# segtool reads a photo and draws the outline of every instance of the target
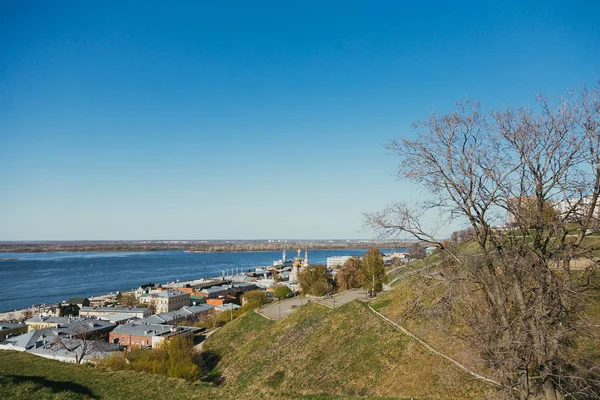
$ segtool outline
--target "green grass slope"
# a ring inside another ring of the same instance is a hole
[[[246,388],[267,393],[279,392],[290,393],[329,393],[344,396],[350,395],[450,399],[483,398],[493,390],[487,385],[475,380],[445,360],[431,354],[417,343],[384,322],[367,308],[365,304],[355,301],[335,310],[313,303],[304,306],[283,320],[273,321],[251,312],[222,328],[209,338],[203,349],[216,363],[213,377],[221,381],[223,387],[236,390]]]
[[[349,397],[324,394],[306,395],[280,392],[267,392],[259,390],[222,387],[218,387],[205,383],[195,384],[176,379],[134,371],[109,371],[89,365],[76,365],[37,357],[30,354],[10,351],[0,351],[0,399],[28,400],[32,399],[49,400],[112,399],[116,400],[129,399],[158,399],[177,398],[195,400],[229,400],[240,399],[341,400]]]

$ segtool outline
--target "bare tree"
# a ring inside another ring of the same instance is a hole
[[[389,148],[401,157],[400,175],[425,186],[431,197],[419,205],[394,204],[384,211],[368,215],[366,220],[384,236],[397,237],[407,234],[421,241],[438,247],[448,260],[444,276],[472,333],[466,338],[481,351],[481,356],[496,373],[511,394],[516,392],[521,399],[544,397],[551,400],[582,396],[598,395],[598,376],[578,367],[570,356],[571,340],[585,332],[587,319],[582,310],[583,296],[589,296],[591,277],[598,265],[591,251],[598,248],[598,217],[600,186],[600,100],[597,88],[590,91],[585,88],[577,93],[568,93],[554,104],[538,96],[536,108],[507,108],[501,111],[482,112],[479,103],[458,104],[457,112],[445,115],[432,114],[427,120],[414,124],[419,136],[414,140],[403,138],[389,142]],[[423,213],[436,210],[446,223],[456,219],[466,222],[471,240],[478,246],[461,246],[455,241],[442,241],[423,224]],[[590,259],[585,270],[573,271],[574,260]],[[511,228],[501,227],[508,216],[512,220]]]
[[[96,350],[100,343],[95,339],[97,334],[93,329],[93,321],[85,320],[75,320],[67,326],[63,328],[58,328],[54,336],[50,341],[50,349],[58,352],[62,350],[72,354],[77,364],[80,364],[87,355]]]

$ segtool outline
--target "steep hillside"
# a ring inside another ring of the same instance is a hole
[[[372,306],[391,320],[401,325],[438,350],[484,376],[494,379],[494,372],[487,368],[479,354],[479,349],[474,348],[467,342],[460,339],[470,331],[454,313],[455,308],[447,306],[453,295],[445,282],[436,272],[440,258],[428,257],[427,259],[412,263],[402,270],[396,273],[393,289],[372,301]],[[582,366],[593,374],[600,364],[600,335],[591,327],[578,331],[569,352],[568,359]],[[584,297],[585,302],[584,307],[577,317],[578,320],[589,319],[592,326],[600,326],[600,272],[593,277]],[[590,378],[598,379],[597,375]],[[575,271],[574,276],[579,276]]]
[[[225,388],[250,388],[255,390],[310,393],[324,392],[345,395],[368,395],[446,399],[455,398],[482,398],[495,390],[485,384],[475,380],[445,360],[431,354],[420,345],[384,322],[369,310],[365,304],[355,301],[335,310],[313,303],[304,306],[285,319],[275,322],[254,313],[249,313],[223,328],[209,339],[204,347],[210,358],[217,361],[213,375]]]

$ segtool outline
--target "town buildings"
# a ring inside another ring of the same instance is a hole
[[[149,347],[155,348],[165,341],[177,336],[186,337],[192,336],[196,332],[200,331],[200,329],[191,327],[132,322],[118,326],[110,333],[109,342],[113,344],[118,344],[133,349]]]
[[[20,324],[8,323],[0,322],[0,341],[5,339],[10,336],[18,335],[27,332],[29,328],[27,324]]]
[[[182,307],[190,305],[190,294],[179,291],[167,289],[168,290],[152,290],[148,293],[142,294],[139,298],[140,301],[146,304],[154,306],[155,312],[160,313],[164,313],[176,310]]]
[[[212,305],[202,304],[203,305],[189,306],[182,307],[181,309],[165,313],[154,314],[139,321],[139,323],[162,324],[174,324],[178,322],[186,320],[192,322],[196,321],[209,314],[214,308]]]
[[[26,320],[25,323],[28,327],[29,332],[36,330],[48,328],[54,328],[63,326],[67,325],[70,321],[72,317],[57,317],[57,316],[41,314]]]
[[[82,307],[79,311],[79,316],[94,316],[98,317],[107,315],[112,314],[126,314],[136,318],[144,318],[148,316],[152,315],[152,310],[147,308],[129,307]]]
[[[347,261],[353,257],[351,256],[333,256],[327,258],[327,268],[331,270],[336,268],[337,267],[342,265]]]

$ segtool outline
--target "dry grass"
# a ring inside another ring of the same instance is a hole
[[[267,320],[251,312],[222,329],[208,340],[204,348],[221,359],[216,368],[227,387],[269,388],[286,392],[315,393],[325,392],[343,395],[359,395],[451,399],[481,398],[490,393],[490,388],[459,370],[447,361],[428,353],[418,344],[383,322],[359,302],[355,301],[333,310],[311,303],[278,322]]]

